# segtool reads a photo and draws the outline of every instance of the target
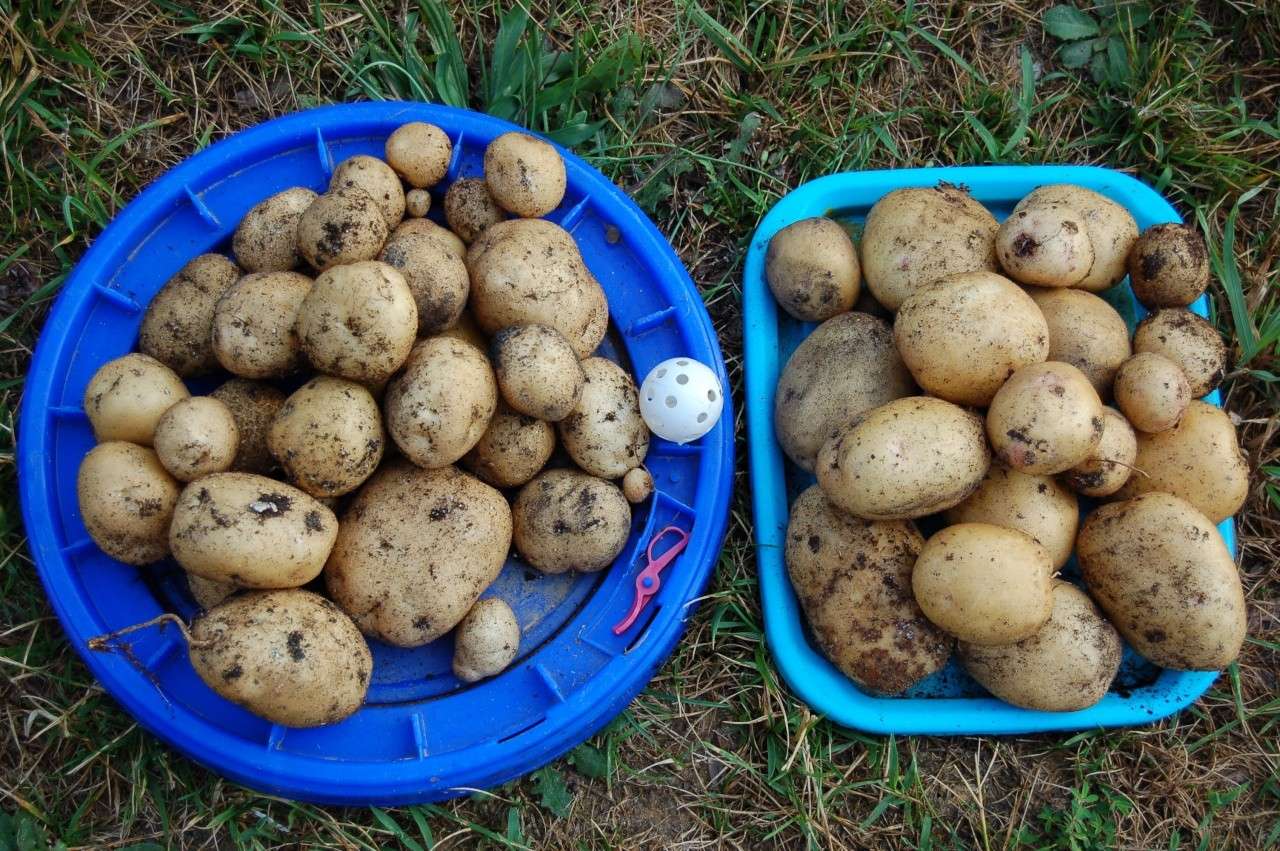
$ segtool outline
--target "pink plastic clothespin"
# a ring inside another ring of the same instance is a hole
[[[634,602],[627,616],[613,628],[613,634],[620,635],[631,627],[651,598],[657,594],[661,586],[660,574],[687,546],[689,534],[676,526],[668,526],[659,531],[651,540],[646,551],[647,565],[636,577]],[[659,541],[669,533],[676,533],[680,540],[655,559],[654,550]]]

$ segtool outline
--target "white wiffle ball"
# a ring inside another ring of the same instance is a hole
[[[640,406],[642,417],[653,433],[671,442],[682,444],[695,440],[710,431],[721,416],[724,403],[723,389],[715,373],[706,365],[690,358],[671,358],[658,364],[645,378],[640,388]]]

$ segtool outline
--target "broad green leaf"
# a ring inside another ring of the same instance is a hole
[[[567,817],[574,798],[568,790],[563,778],[553,766],[547,765],[532,774],[535,784],[535,791],[539,798],[540,804],[559,818]]]
[[[1046,32],[1059,40],[1076,40],[1096,36],[1099,32],[1099,25],[1092,16],[1070,5],[1061,4],[1053,7],[1045,12],[1042,23]]]
[[[608,776],[608,761],[606,755],[599,749],[587,744],[583,744],[576,748],[570,755],[570,760],[578,772],[587,777],[600,779]]]
[[[1058,60],[1063,67],[1071,69],[1079,69],[1087,65],[1095,50],[1095,40],[1080,40],[1063,45],[1058,52]]]
[[[1107,78],[1107,67],[1106,54],[1103,52],[1093,54],[1089,66],[1091,75],[1095,83],[1102,84]]]
[[[1099,12],[1103,17],[1114,19],[1120,26],[1135,29],[1143,26],[1152,18],[1152,10],[1150,4],[1144,0],[1110,0],[1099,5]]]
[[[1131,78],[1131,69],[1127,49],[1123,40],[1115,35],[1107,39],[1107,55],[1108,77],[1111,82],[1117,84],[1127,84]]]

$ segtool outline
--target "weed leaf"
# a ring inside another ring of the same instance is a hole
[[[1052,36],[1060,40],[1077,40],[1099,35],[1099,25],[1093,17],[1071,5],[1059,4],[1046,11],[1043,17],[1043,27]]]

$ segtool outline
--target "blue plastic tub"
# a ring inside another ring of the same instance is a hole
[[[714,566],[725,533],[732,485],[732,414],[696,443],[680,447],[655,438],[647,462],[658,489],[652,500],[637,508],[630,540],[614,566],[601,574],[545,576],[512,559],[490,592],[511,602],[523,628],[518,660],[499,677],[466,687],[451,676],[451,638],[411,651],[374,643],[375,668],[367,706],[340,724],[305,731],[273,725],[220,698],[199,680],[174,629],[149,630],[130,637],[141,670],[120,654],[87,651],[87,639],[174,610],[188,616],[194,609],[180,573],[170,561],[140,570],[108,559],[89,539],[78,512],[75,485],[78,465],[94,441],[80,402],[88,379],[100,365],[133,349],[144,306],[164,282],[199,252],[224,249],[236,224],[252,204],[293,185],[324,189],[335,162],[358,153],[381,154],[388,133],[410,119],[436,123],[452,136],[455,154],[446,183],[461,175],[480,175],[487,141],[515,126],[487,116],[447,107],[410,103],[363,103],[310,110],[268,122],[211,146],[168,172],[137,197],[96,240],[66,283],[46,322],[28,375],[20,422],[19,475],[24,521],[37,568],[69,639],[104,686],[146,729],[221,774],[259,790],[314,802],[391,804],[437,800],[500,784],[548,762],[599,730],[643,688],[672,650]],[[642,375],[663,359],[687,355],[712,365],[725,388],[728,384],[717,339],[697,290],[668,242],[628,197],[583,161],[564,150],[569,186],[562,206],[549,216],[570,230],[609,298],[612,326],[602,351]],[[633,627],[618,637],[610,629],[629,611],[648,536],[671,523],[691,531],[687,549],[664,574],[661,590]]]
[[[1127,649],[1117,682],[1099,704],[1078,712],[1054,713],[1021,709],[992,698],[953,662],[900,697],[876,697],[861,691],[821,655],[810,641],[782,558],[790,503],[814,479],[786,460],[775,438],[773,423],[774,392],[782,366],[815,325],[797,322],[776,307],[764,277],[764,258],[769,240],[778,230],[802,218],[825,215],[859,224],[875,201],[896,188],[936,185],[940,181],[964,185],[1001,220],[1020,199],[1039,185],[1069,182],[1090,188],[1122,204],[1133,214],[1140,228],[1180,220],[1172,206],[1155,191],[1127,175],[1109,169],[1081,166],[981,166],[842,173],[811,181],[783,197],[762,220],[750,243],[744,274],[746,405],[759,573],[769,647],[784,678],[806,703],[842,725],[872,732],[907,734],[1008,734],[1144,724],[1182,709],[1208,689],[1218,673],[1161,670]],[[1132,326],[1146,313],[1134,299],[1126,281],[1104,294]],[[1234,523],[1229,519],[1219,526],[1230,551],[1235,552]],[[1207,299],[1202,297],[1191,309],[1207,316]],[[1216,390],[1205,401],[1222,404]],[[1074,558],[1065,571],[1070,576],[1076,569]]]

